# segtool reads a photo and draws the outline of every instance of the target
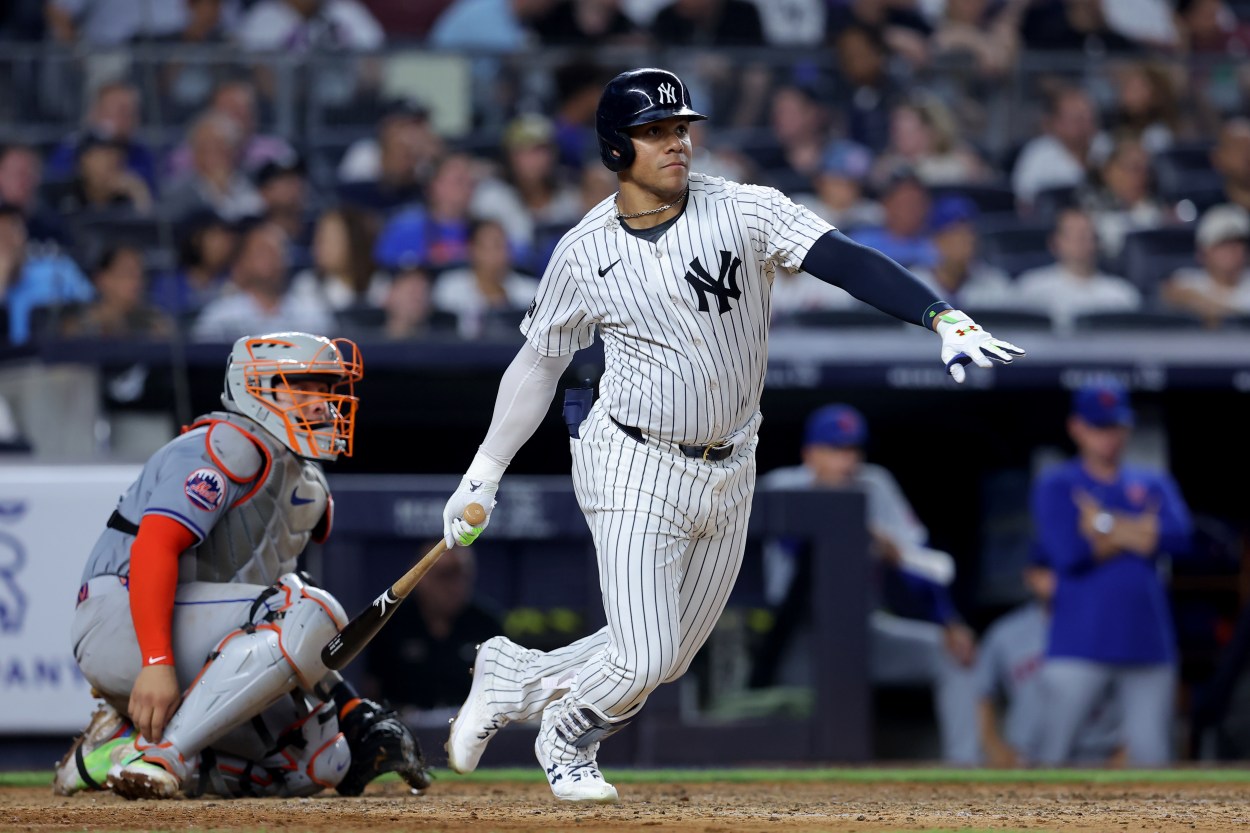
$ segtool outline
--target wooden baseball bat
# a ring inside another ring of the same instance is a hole
[[[392,616],[399,605],[445,551],[447,547],[445,540],[441,540],[410,569],[377,598],[343,627],[324,647],[321,653],[322,662],[331,670],[337,670],[346,666],[369,642]],[[464,510],[463,519],[472,526],[477,526],[484,522],[486,514],[482,506],[472,502]]]

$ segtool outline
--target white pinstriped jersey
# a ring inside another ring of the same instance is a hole
[[[613,418],[663,440],[691,444],[714,443],[746,427],[757,415],[766,370],[771,281],[776,268],[798,271],[812,244],[833,227],[777,190],[691,173],[689,196],[683,212],[654,244],[624,229],[616,219],[614,197],[603,201],[560,241],[521,328],[532,347],[545,356],[566,355],[592,344],[596,326],[605,344],[605,373],[599,386],[603,405]]]

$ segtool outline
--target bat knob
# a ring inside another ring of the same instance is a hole
[[[466,506],[462,516],[464,521],[471,526],[478,526],[485,522],[486,518],[486,512],[480,504],[476,503],[471,503]]]

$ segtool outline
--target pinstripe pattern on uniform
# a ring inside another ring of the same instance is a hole
[[[775,190],[692,174],[684,212],[654,244],[619,227],[611,197],[596,207],[558,245],[521,331],[542,355],[563,355],[591,344],[596,326],[604,341],[606,370],[599,387],[612,416],[653,436],[680,443],[703,444],[717,441],[745,427],[757,410],[765,376],[771,276],[775,268],[798,269],[812,243],[832,227]],[[725,254],[741,261],[736,274],[739,295],[725,312],[699,310],[703,293],[685,278],[695,260],[717,279]]]

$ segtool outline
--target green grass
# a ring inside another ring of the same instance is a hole
[[[638,770],[609,767],[613,783],[628,784],[671,783],[887,783],[891,782],[972,784],[1087,783],[1111,784],[1122,783],[1250,783],[1250,769],[1092,770],[976,770],[929,768],[809,768],[675,769]],[[436,770],[437,780],[445,782],[497,782],[544,783],[544,777],[536,767],[483,769],[468,775],[459,775],[447,770]],[[0,772],[0,787],[34,787],[51,785],[51,772]]]

